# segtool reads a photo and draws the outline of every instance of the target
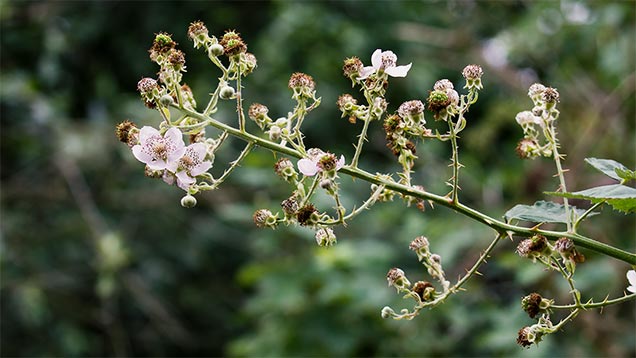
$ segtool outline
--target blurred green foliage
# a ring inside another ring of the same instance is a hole
[[[251,222],[251,213],[262,206],[275,210],[289,189],[272,174],[273,155],[257,150],[221,190],[201,195],[196,209],[184,209],[179,206],[180,189],[143,177],[143,167],[113,135],[113,125],[128,117],[140,125],[159,123],[157,114],[145,108],[134,92],[138,79],[156,72],[146,53],[155,32],[169,31],[187,54],[187,79],[200,103],[204,103],[216,76],[204,54],[195,52],[185,35],[189,22],[201,19],[216,36],[231,28],[240,32],[259,61],[259,69],[245,81],[245,99],[269,105],[271,116],[285,115],[292,104],[286,81],[295,70],[313,75],[324,104],[306,120],[307,143],[352,157],[352,143],[360,128],[341,119],[334,104],[339,94],[352,91],[340,70],[343,58],[356,55],[367,63],[374,48],[392,49],[403,63],[414,62],[408,78],[392,81],[387,98],[393,111],[406,99],[424,99],[436,79],[447,78],[459,84],[464,64],[479,63],[485,68],[485,88],[469,116],[469,127],[461,141],[463,164],[462,201],[497,217],[514,205],[547,198],[540,192],[557,188],[551,161],[518,161],[513,150],[522,133],[514,121],[515,114],[530,107],[526,87],[537,81],[560,89],[561,136],[570,190],[580,190],[602,183],[604,177],[582,163],[585,157],[612,158],[634,169],[636,16],[633,2],[473,2],[377,2],[355,1],[303,2],[116,2],[0,1],[2,237],[0,242],[2,333],[2,356],[481,356],[636,356],[634,306],[629,304],[583,313],[575,322],[529,351],[515,346],[516,330],[532,322],[520,310],[520,298],[533,290],[562,301],[569,297],[563,281],[513,254],[516,243],[502,244],[466,291],[408,323],[380,319],[380,308],[404,304],[384,282],[385,271],[399,264],[413,280],[424,273],[407,245],[416,235],[427,235],[434,251],[442,255],[448,277],[458,277],[493,236],[490,231],[441,207],[423,212],[394,203],[379,204],[344,229],[336,230],[340,243],[329,250],[316,247],[310,229],[257,230]],[[576,279],[586,298],[622,295],[627,265],[585,251],[588,261],[579,267]],[[582,228],[588,236],[634,252],[635,220],[606,208]],[[431,191],[444,194],[449,150],[442,145],[425,143],[419,146],[415,180]],[[372,172],[397,170],[378,125],[374,127],[360,166]],[[366,185],[343,178],[347,204],[357,203],[369,192]],[[218,163],[234,159],[231,149],[217,158]],[[222,113],[233,123],[232,104]]]

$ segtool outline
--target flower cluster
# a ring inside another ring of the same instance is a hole
[[[138,143],[132,147],[132,151],[135,158],[146,165],[148,169],[155,172],[159,171],[165,182],[172,184],[176,181],[177,185],[183,190],[188,191],[191,185],[196,183],[196,177],[208,171],[212,166],[212,161],[206,160],[207,152],[207,146],[203,143],[195,143],[185,146],[181,132],[176,128],[170,128],[162,136],[157,129],[147,126],[143,126],[139,132],[139,138]]]
[[[549,157],[553,155],[552,147],[556,140],[556,132],[554,128],[554,121],[558,118],[559,112],[556,108],[559,98],[559,94],[557,90],[538,83],[531,85],[528,91],[528,95],[535,105],[532,109],[519,112],[515,117],[516,121],[523,129],[524,135],[516,147],[516,151],[520,158],[527,159],[533,159],[540,156]]]

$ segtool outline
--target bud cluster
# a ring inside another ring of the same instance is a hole
[[[449,290],[450,282],[445,278],[445,274],[443,270],[440,255],[431,253],[428,239],[423,236],[419,236],[410,243],[409,248],[416,253],[418,259],[427,269],[430,276],[441,283],[445,291]]]
[[[559,93],[555,88],[547,87],[539,83],[535,83],[529,87],[528,95],[533,102],[534,106],[531,110],[521,111],[514,117],[523,130],[525,137],[517,144],[516,151],[520,158],[525,159],[533,159],[540,156],[549,157],[553,156],[552,144],[556,142],[554,125],[554,121],[558,118],[559,112],[556,108],[556,105],[559,101]]]

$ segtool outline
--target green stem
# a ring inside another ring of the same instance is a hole
[[[451,198],[454,204],[458,204],[458,199],[459,175],[459,166],[458,153],[457,136],[455,132],[454,123],[453,125],[450,115],[447,120],[449,127],[449,135],[451,140],[452,152],[452,162],[453,170],[452,187],[452,191]]]
[[[625,296],[610,300],[604,300],[603,302],[599,302],[595,303],[590,300],[588,303],[582,304],[576,305],[578,304],[564,305],[551,305],[550,308],[557,309],[573,309],[578,308],[587,309],[603,307],[628,301],[636,299],[636,292],[635,294],[625,295]]]
[[[364,122],[363,128],[359,137],[354,156],[352,160],[351,165],[352,167],[357,168],[359,158],[365,140],[370,122],[371,122],[370,109],[369,110],[369,111]],[[368,107],[371,108],[371,106]]]
[[[398,183],[384,179],[379,175],[370,173],[352,166],[343,167],[339,172],[358,178],[373,184],[382,185],[391,190],[424,200],[429,200],[453,210],[476,221],[484,224],[502,233],[509,232],[524,236],[529,236],[540,234],[554,241],[562,237],[567,237],[573,240],[577,245],[636,266],[636,255],[575,233],[544,230],[513,225],[504,222],[493,218],[461,203],[455,203],[447,197],[441,196]],[[229,134],[267,149],[296,158],[304,158],[300,152],[290,148],[239,130],[212,118],[189,109],[180,109],[186,114],[201,121],[209,120],[211,125],[219,129],[227,131]]]

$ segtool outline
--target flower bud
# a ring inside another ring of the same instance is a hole
[[[322,247],[325,246],[331,246],[337,242],[336,237],[332,229],[330,228],[322,228],[317,231],[316,230],[315,238],[318,245]]]
[[[208,52],[215,57],[221,56],[224,52],[224,47],[220,44],[216,43],[211,45],[210,44]]]
[[[466,79],[466,84],[464,88],[481,90],[483,88],[481,80],[483,73],[481,66],[472,64],[465,67],[462,72],[463,77]]]
[[[411,285],[409,281],[406,277],[404,271],[398,268],[392,268],[387,274],[387,281],[389,286],[395,287],[398,291],[403,290],[407,290]]]
[[[170,95],[166,94],[162,96],[161,97],[159,101],[165,107],[167,107],[173,104],[174,103],[174,99]]]
[[[385,319],[393,316],[395,313],[393,309],[387,306],[385,306],[381,311],[381,317]]]
[[[270,141],[278,141],[280,138],[282,131],[282,130],[279,126],[275,125],[274,125],[270,127],[270,129],[266,132],[270,135],[269,136]]]
[[[193,196],[189,194],[181,198],[181,205],[185,208],[190,208],[194,207],[197,203],[197,199]]]
[[[234,88],[230,86],[224,86],[220,91],[220,97],[223,99],[230,99],[234,96],[235,92]]]
[[[253,220],[257,227],[261,228],[266,227],[275,228],[277,224],[277,215],[272,214],[272,212],[266,209],[260,209],[255,212],[253,216]]]

